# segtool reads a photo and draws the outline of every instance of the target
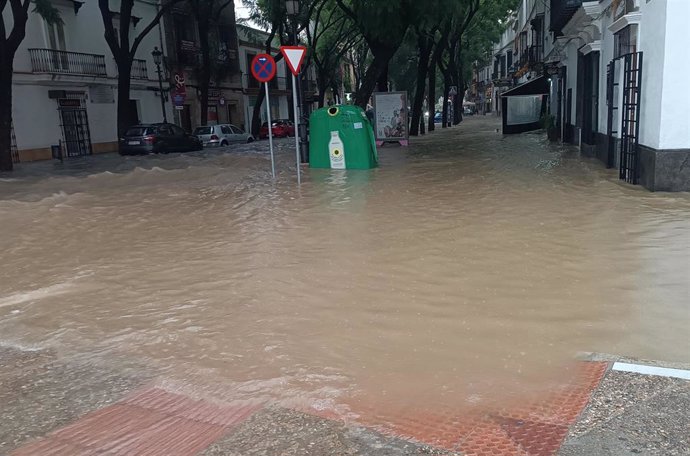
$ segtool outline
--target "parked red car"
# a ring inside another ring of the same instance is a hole
[[[295,135],[295,127],[293,122],[289,120],[280,119],[272,122],[272,126],[271,130],[274,137],[291,137]],[[268,138],[268,123],[264,122],[260,129],[259,135],[260,139],[264,139]]]

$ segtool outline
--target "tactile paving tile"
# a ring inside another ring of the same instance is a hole
[[[15,456],[97,456],[131,455],[168,456],[186,456],[195,454],[217,440],[235,426],[250,416],[259,407],[243,404],[239,405],[219,404],[198,400],[156,388],[152,388],[135,394],[113,405],[91,413],[73,423],[51,433],[43,439],[20,448],[11,454]]]
[[[552,456],[556,454],[569,429],[587,404],[593,391],[598,385],[607,370],[607,363],[581,362],[571,368],[571,380],[539,395],[503,408],[491,408],[461,412],[448,410],[439,411],[409,410],[391,407],[384,411],[372,403],[360,404],[353,410],[361,424],[395,436],[411,439],[440,448],[459,452],[466,456]]]

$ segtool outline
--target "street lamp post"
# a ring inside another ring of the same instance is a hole
[[[167,117],[165,105],[165,101],[163,89],[162,76],[161,66],[162,62],[162,51],[157,48],[159,47],[154,47],[154,50],[152,52],[152,56],[155,64],[157,68],[157,72],[159,85],[161,105],[162,112],[163,118],[164,123],[167,123]]]
[[[299,130],[295,135],[299,135],[300,147],[300,162],[305,163],[309,162],[308,149],[306,134],[307,130],[306,119],[303,118],[304,114],[304,97],[301,74],[296,76],[297,86],[297,102],[300,119],[295,119]],[[300,5],[298,0],[286,0],[285,4],[287,14],[291,19],[292,25],[291,44],[295,45],[299,44],[297,29],[298,23],[297,17],[300,11]]]

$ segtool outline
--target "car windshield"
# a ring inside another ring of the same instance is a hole
[[[206,135],[211,134],[211,127],[197,127],[194,131],[194,135]]]
[[[147,127],[131,127],[126,131],[125,136],[142,136],[153,133],[153,128]]]

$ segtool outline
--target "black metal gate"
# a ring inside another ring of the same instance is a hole
[[[607,166],[611,168],[616,166],[616,158],[619,159],[619,178],[633,184],[637,184],[639,177],[639,126],[641,91],[642,58],[642,51],[623,55],[612,60],[607,67],[607,103],[608,109],[607,128],[608,150]],[[622,69],[623,91],[619,91],[621,74]],[[618,102],[622,93],[622,103]]]
[[[618,135],[618,130],[614,123],[617,118],[618,106],[616,94],[617,94],[616,88],[619,86],[616,76],[616,66],[617,60],[613,59],[607,66],[607,93],[606,97],[607,107],[607,167],[611,168],[615,167],[615,159],[616,143],[614,135]]]
[[[59,108],[63,135],[62,152],[63,156],[68,157],[91,155],[92,151],[87,111],[83,106],[81,100],[75,99],[59,100]]]
[[[11,146],[10,144],[12,162],[15,163],[19,163],[20,159],[18,150],[17,145],[15,132],[14,127],[12,122],[11,124]]]
[[[623,55],[624,68],[622,122],[621,134],[620,179],[632,184],[637,184],[639,176],[639,127],[642,62],[642,51]]]

